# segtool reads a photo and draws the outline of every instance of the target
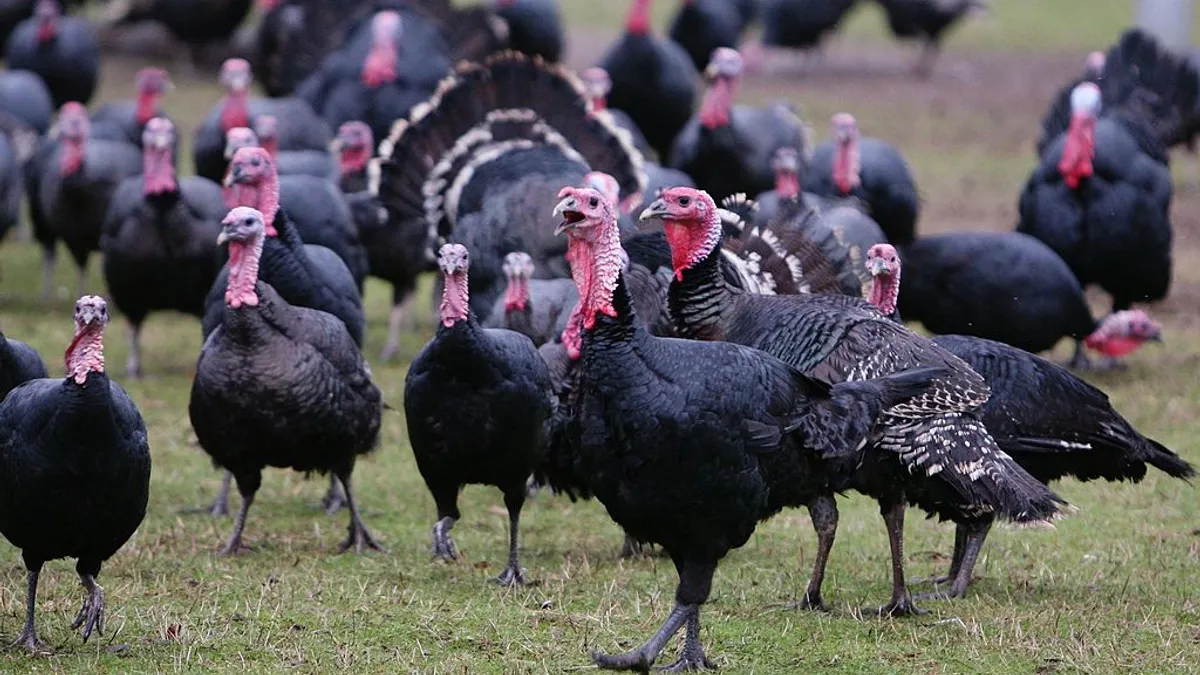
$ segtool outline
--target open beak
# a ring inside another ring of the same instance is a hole
[[[554,235],[557,236],[568,230],[575,228],[578,224],[584,220],[583,214],[578,209],[578,200],[572,195],[561,200],[554,209],[552,215],[563,219],[561,223],[555,228]]]

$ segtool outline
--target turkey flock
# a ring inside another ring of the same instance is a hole
[[[231,487],[241,497],[223,554],[253,550],[254,532],[270,525],[249,515],[266,467],[329,475],[326,510],[348,513],[343,551],[384,550],[355,501],[354,468],[379,445],[384,414],[401,407],[416,464],[436,507],[431,554],[453,562],[459,491],[468,483],[499,487],[511,523],[503,586],[532,580],[520,559],[520,511],[539,488],[573,500],[597,499],[625,533],[622,555],[660,546],[679,573],[673,608],[659,631],[631,652],[592,655],[600,668],[647,672],[682,628],[685,637],[674,670],[709,669],[699,621],[721,558],[747,543],[757,524],[787,508],[806,507],[816,534],[816,557],[798,608],[828,609],[822,585],[837,533],[839,497],[854,491],[876,500],[889,542],[891,594],[877,611],[892,616],[920,614],[919,600],[963,597],[993,523],[1046,524],[1073,510],[1049,485],[1057,479],[1140,481],[1151,467],[1184,480],[1195,467],[1137,430],[1074,370],[1111,368],[1163,331],[1141,305],[1166,298],[1171,277],[1170,148],[1192,144],[1200,128],[1200,71],[1138,29],[1093,55],[1047,110],[1013,232],[921,235],[919,190],[902,152],[845,113],[808,121],[790,104],[751,105],[738,99],[742,78],[762,67],[768,48],[812,48],[854,6],[854,0],[682,0],[664,38],[651,25],[650,0],[632,0],[622,35],[592,68],[566,68],[563,20],[555,0],[506,0],[462,8],[443,0],[266,0],[252,53],[225,59],[217,77],[224,94],[189,137],[160,107],[174,89],[166,69],[147,66],[128,87],[132,99],[88,108],[98,82],[99,50],[92,26],[54,0],[0,7],[8,71],[0,73],[0,232],[26,222],[44,257],[43,297],[49,300],[60,241],[81,274],[64,377],[54,377],[22,336],[0,337],[0,529],[28,569],[27,619],[17,644],[44,651],[34,620],[39,573],[49,559],[74,558],[87,596],[74,624],[85,640],[104,629],[105,594],[96,577],[146,515],[151,465],[146,426],[136,405],[104,364],[104,331],[113,312],[132,327],[126,377],[144,376],[142,325],[151,314],[172,311],[195,316],[197,354],[187,413],[199,446],[225,478],[208,512],[227,516]],[[436,331],[410,363],[401,402],[386,403],[367,360],[363,293],[368,276],[393,286],[382,361],[395,359],[418,306],[418,281],[433,276]],[[227,39],[251,3],[157,0],[134,4],[122,21],[157,19],[191,46]],[[909,507],[957,526],[950,567],[929,594],[911,593],[904,563],[904,520]],[[879,0],[895,36],[923,40],[919,70],[928,75],[943,32],[982,1]],[[1038,357],[1066,336],[1077,345],[1068,365]],[[87,288],[85,270],[99,251],[107,295]],[[1111,312],[1097,318],[1084,297],[1090,286],[1111,296]],[[742,38],[756,21],[764,27],[756,43]]]

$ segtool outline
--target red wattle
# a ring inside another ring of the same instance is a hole
[[[798,176],[794,173],[789,171],[785,172],[779,172],[776,177],[775,190],[779,199],[792,199],[798,197],[801,191]]]
[[[734,84],[727,78],[719,77],[712,84],[707,91],[703,100],[699,116],[701,125],[710,130],[730,125],[731,111],[734,94]]]
[[[362,71],[362,80],[367,87],[376,88],[388,83],[394,82],[397,78],[397,60],[394,46],[389,43],[378,43],[373,45],[365,61]]]
[[[1073,189],[1078,188],[1082,179],[1090,177],[1094,174],[1094,140],[1095,118],[1083,116],[1077,116],[1072,119],[1061,157],[1057,168],[1068,186]]]
[[[69,176],[74,174],[79,171],[82,166],[85,155],[85,147],[83,142],[73,140],[63,141],[61,148],[60,171],[60,176]]]
[[[650,30],[650,0],[635,0],[627,19],[626,26],[626,32],[631,35],[635,35],[640,36],[648,34]]]
[[[223,101],[220,116],[221,129],[223,134],[234,128],[243,127],[250,128],[248,97],[247,92],[232,92],[226,95]]]
[[[139,125],[144,125],[157,114],[157,103],[158,95],[154,93],[139,93],[136,106],[135,119]]]
[[[1085,341],[1086,347],[1106,356],[1115,358],[1127,356],[1141,347],[1144,342],[1141,338],[1129,337],[1095,338],[1089,336]]]

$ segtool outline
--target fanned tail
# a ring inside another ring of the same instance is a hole
[[[446,237],[454,228],[456,202],[473,168],[509,150],[545,146],[554,147],[568,157],[615,177],[624,197],[641,192],[646,182],[640,153],[604,118],[591,115],[581,83],[567,69],[510,50],[493,55],[481,63],[460,63],[455,73],[443,80],[430,100],[413,108],[408,119],[396,121],[389,136],[380,143],[380,179],[376,186],[378,196],[393,218],[424,217],[434,237]]]
[[[781,201],[779,214],[765,226],[745,230],[740,238],[727,240],[725,247],[726,258],[738,269],[743,279],[743,288],[765,294],[788,295],[811,293],[827,293],[861,296],[862,282],[849,250],[832,229],[822,223],[817,212],[799,200]]]

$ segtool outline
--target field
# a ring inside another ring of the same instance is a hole
[[[672,603],[676,572],[664,557],[619,561],[620,532],[597,502],[573,503],[542,492],[522,514],[523,562],[535,585],[508,591],[487,582],[504,563],[508,525],[497,490],[473,486],[461,495],[464,517],[453,531],[463,559],[452,565],[431,562],[429,548],[435,508],[413,464],[401,411],[386,412],[381,447],[354,476],[365,519],[388,553],[336,555],[347,516],[328,517],[314,507],[327,484],[289,472],[267,472],[245,532],[256,551],[230,559],[215,555],[233,523],[191,511],[211,499],[220,479],[192,435],[186,409],[200,332],[197,320],[176,315],[155,315],[145,330],[143,382],[123,377],[129,330],[118,316],[107,331],[109,370],[137,401],[148,423],[154,459],[149,515],[131,542],[107,564],[101,577],[109,602],[108,631],[85,645],[69,627],[83,597],[71,563],[50,563],[42,576],[37,621],[56,653],[36,659],[18,651],[0,652],[0,672],[272,672],[549,673],[592,669],[587,653],[634,647],[656,629]],[[837,672],[858,673],[1099,673],[1200,672],[1200,502],[1192,486],[1152,474],[1140,485],[1061,483],[1056,489],[1080,510],[1051,530],[1000,529],[991,535],[966,601],[925,603],[928,615],[899,621],[864,616],[858,608],[883,602],[889,591],[887,541],[873,501],[846,497],[825,593],[834,610],[825,615],[785,609],[804,589],[816,543],[806,512],[792,509],[761,526],[748,544],[723,561],[702,620],[708,653],[725,673]],[[852,110],[865,133],[889,139],[909,157],[924,197],[921,231],[1006,230],[1014,226],[1016,197],[1032,163],[1041,112],[1056,89],[1077,73],[1088,50],[1108,47],[1132,15],[1127,0],[1079,0],[1001,0],[994,11],[955,32],[932,79],[918,82],[908,75],[915,48],[891,42],[874,7],[861,9],[828,51],[824,65],[807,74],[787,66],[746,82],[743,100],[793,100],[823,139],[831,113]],[[1137,354],[1126,370],[1093,378],[1138,428],[1200,464],[1200,198],[1191,157],[1180,153],[1175,160],[1175,279],[1171,297],[1151,310],[1166,325],[1166,342]],[[70,335],[76,271],[62,254],[52,303],[40,303],[40,253],[12,234],[0,249],[0,329],[39,348],[56,376]],[[406,364],[433,332],[431,318],[423,313],[395,363],[379,363],[390,290],[373,280],[368,289],[368,357],[388,403],[399,410]],[[572,28],[571,64],[586,65],[599,55],[619,28],[624,2],[563,0]],[[911,580],[944,571],[954,532],[910,512],[906,559]],[[25,574],[18,550],[0,543],[0,640],[12,641],[23,621]],[[179,75],[165,106],[189,131],[219,95],[208,78]],[[105,62],[103,100],[127,96],[139,61],[112,57]],[[93,260],[87,291],[105,292],[97,258]],[[657,26],[675,3],[662,2]]]

